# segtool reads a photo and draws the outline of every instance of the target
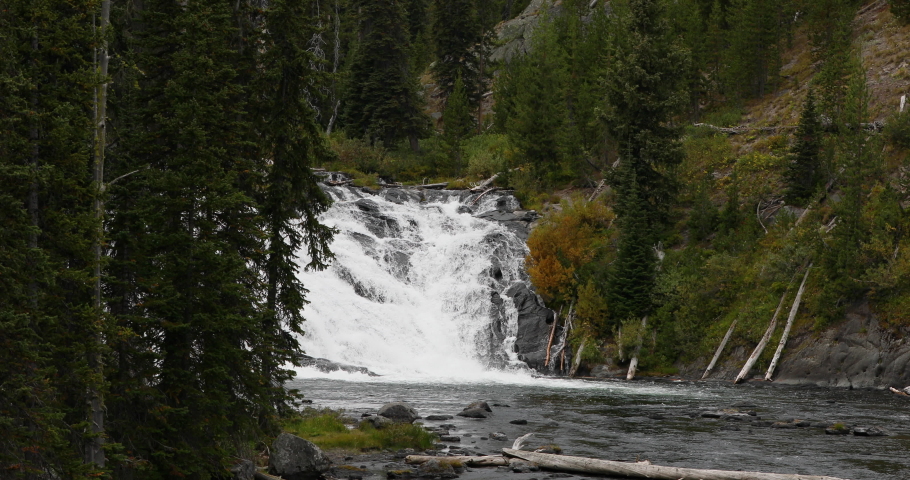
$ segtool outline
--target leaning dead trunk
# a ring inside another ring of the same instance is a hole
[[[505,456],[517,458],[535,463],[544,469],[592,475],[603,475],[628,478],[642,478],[658,480],[841,480],[834,477],[788,474],[736,471],[696,469],[652,465],[647,463],[630,463],[561,455],[548,454],[509,449],[502,449]]]
[[[637,369],[638,363],[638,359],[642,345],[643,340],[642,337],[644,330],[645,332],[648,316],[644,316],[642,319],[641,328],[638,335],[637,339],[637,343],[628,370],[626,380],[632,380],[635,376]]]
[[[791,309],[788,320],[777,349],[765,376],[765,381],[771,381],[775,369],[787,341],[789,333],[799,308],[807,279],[813,264],[810,264],[807,268]]]
[[[709,374],[713,369],[717,362],[722,352],[729,340],[733,332],[738,321],[736,318],[731,324],[709,365],[703,374],[702,379],[707,378]]]
[[[581,356],[585,346],[586,339],[581,343],[575,356],[573,365],[569,373],[569,377],[574,377],[580,365],[581,360]]]

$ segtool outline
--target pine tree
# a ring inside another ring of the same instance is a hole
[[[730,44],[728,60],[730,64],[728,75],[729,88],[735,93],[748,97],[759,97],[767,93],[776,82],[781,63],[780,56],[784,41],[788,38],[794,12],[792,4],[784,0],[733,0],[727,17],[730,23]]]
[[[636,183],[638,190],[636,195],[645,203],[640,207],[653,227],[658,228],[665,219],[676,190],[673,169],[682,159],[678,127],[671,125],[671,117],[680,111],[686,101],[685,74],[688,63],[688,52],[672,38],[663,3],[659,0],[632,0],[627,7],[616,14],[612,41],[603,78],[607,102],[601,117],[608,133],[615,144],[621,163],[626,163],[631,170],[627,179]],[[625,179],[618,177],[617,192],[624,196]],[[628,202],[621,202],[617,213],[624,217]]]
[[[351,136],[368,139],[372,143],[382,142],[385,146],[390,146],[407,137],[413,150],[418,150],[418,138],[424,135],[428,127],[428,122],[421,110],[416,91],[416,81],[412,78],[409,57],[410,50],[405,12],[402,3],[396,0],[357,0],[360,42],[353,58],[343,102],[344,108],[342,123]]]
[[[454,175],[459,175],[464,167],[462,157],[462,144],[470,135],[473,130],[473,121],[464,84],[462,78],[458,75],[452,93],[448,96],[443,114],[444,132],[443,139],[449,150],[449,158]]]
[[[910,22],[910,1],[906,0],[889,0],[891,11],[897,19],[906,24],[906,23]]]
[[[796,141],[791,150],[791,160],[788,166],[786,179],[787,183],[787,197],[794,202],[803,202],[811,197],[819,186],[821,175],[820,149],[822,130],[816,109],[814,94],[810,88],[804,103],[796,136]]]
[[[90,244],[99,228],[91,207],[95,195],[90,182],[92,90],[97,80],[92,67],[94,1],[75,1],[64,4],[10,0],[0,10],[0,92],[0,206],[0,288],[3,292],[0,308],[0,476],[7,478],[53,477],[83,479],[104,472],[79,454],[90,440],[86,392],[103,388],[103,382],[89,367],[88,359],[98,348],[92,340],[96,327],[91,291],[93,258]]]
[[[472,106],[477,105],[483,92],[483,79],[480,72],[482,30],[474,0],[434,0],[433,31],[436,49],[436,61],[431,71],[446,97],[454,91],[456,79],[460,75],[464,83],[466,94]]]
[[[634,172],[630,165],[626,164],[623,175],[626,179],[623,196],[620,200],[623,204],[623,215],[619,217],[619,237],[616,260],[611,269],[609,281],[609,307],[612,321],[615,325],[628,319],[639,318],[649,313],[652,307],[651,295],[653,290],[656,272],[656,257],[652,248],[654,236],[648,224],[648,219],[643,200],[639,195],[639,191]]]

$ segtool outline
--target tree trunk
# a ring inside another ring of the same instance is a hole
[[[626,379],[631,381],[635,376],[638,365],[638,359],[642,345],[643,340],[642,336],[644,331],[646,327],[648,316],[643,316],[641,326],[641,330],[639,333],[635,350],[629,366]]]
[[[586,339],[581,343],[574,359],[573,365],[569,373],[569,377],[574,377],[580,365],[581,360],[581,356],[585,346]]]
[[[776,329],[777,319],[786,299],[786,296],[789,291],[789,284],[788,287],[783,294],[776,309],[768,328],[759,343],[753,351],[746,363],[734,381],[734,385],[742,382],[748,374],[762,353],[768,342],[769,342],[774,330]]]
[[[658,480],[842,480],[835,477],[736,471],[695,469],[652,465],[647,463],[631,463],[552,454],[548,454],[509,449],[503,449],[504,455],[535,463],[544,469],[566,472],[586,474],[616,476],[626,478],[644,478]]]
[[[788,320],[777,349],[765,376],[765,381],[771,381],[775,369],[787,341],[789,333],[799,308],[807,279],[813,265],[810,263],[806,270],[805,274],[796,296],[788,318]]]
[[[546,348],[545,367],[549,366],[550,358],[550,353],[555,334],[556,327],[558,323],[559,318],[561,314],[562,309],[560,307],[560,311],[554,319],[553,323]]]
[[[722,352],[729,340],[733,332],[738,321],[738,319],[732,322],[722,341],[710,363],[703,375],[701,379],[705,379],[713,369],[720,356]]]
[[[104,426],[105,416],[103,398],[99,384],[104,379],[103,364],[100,352],[103,346],[102,327],[104,323],[102,305],[101,272],[102,244],[104,236],[103,219],[104,204],[102,197],[104,190],[103,178],[106,141],[106,112],[108,65],[109,60],[106,37],[110,18],[110,0],[103,0],[101,4],[100,32],[101,46],[96,52],[97,72],[99,76],[95,91],[95,128],[93,181],[95,189],[94,212],[97,232],[95,236],[93,248],[94,258],[94,308],[98,317],[93,335],[93,348],[89,354],[89,365],[96,377],[89,385],[88,400],[90,411],[90,427],[92,435],[86,447],[86,463],[93,463],[104,469],[106,461],[104,449]]]

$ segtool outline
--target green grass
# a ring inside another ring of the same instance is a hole
[[[431,448],[437,439],[435,435],[423,429],[421,425],[405,424],[395,424],[382,429],[377,429],[365,422],[356,427],[346,425],[340,412],[328,410],[304,412],[301,416],[290,419],[283,426],[285,431],[310,441],[325,450],[359,451],[373,449],[393,449],[412,448],[422,450]]]

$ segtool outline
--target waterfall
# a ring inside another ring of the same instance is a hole
[[[478,196],[469,192],[407,189],[385,189],[376,195],[351,186],[323,187],[335,202],[321,220],[338,230],[331,248],[336,257],[327,271],[299,273],[310,303],[304,308],[305,334],[300,340],[307,355],[365,367],[379,374],[403,378],[465,378],[495,371],[519,371],[528,369],[514,352],[518,311],[506,293],[510,286],[528,282],[522,264],[528,251],[520,229],[511,224],[483,218],[518,209],[518,201],[509,194],[488,194],[475,205],[468,205]]]

